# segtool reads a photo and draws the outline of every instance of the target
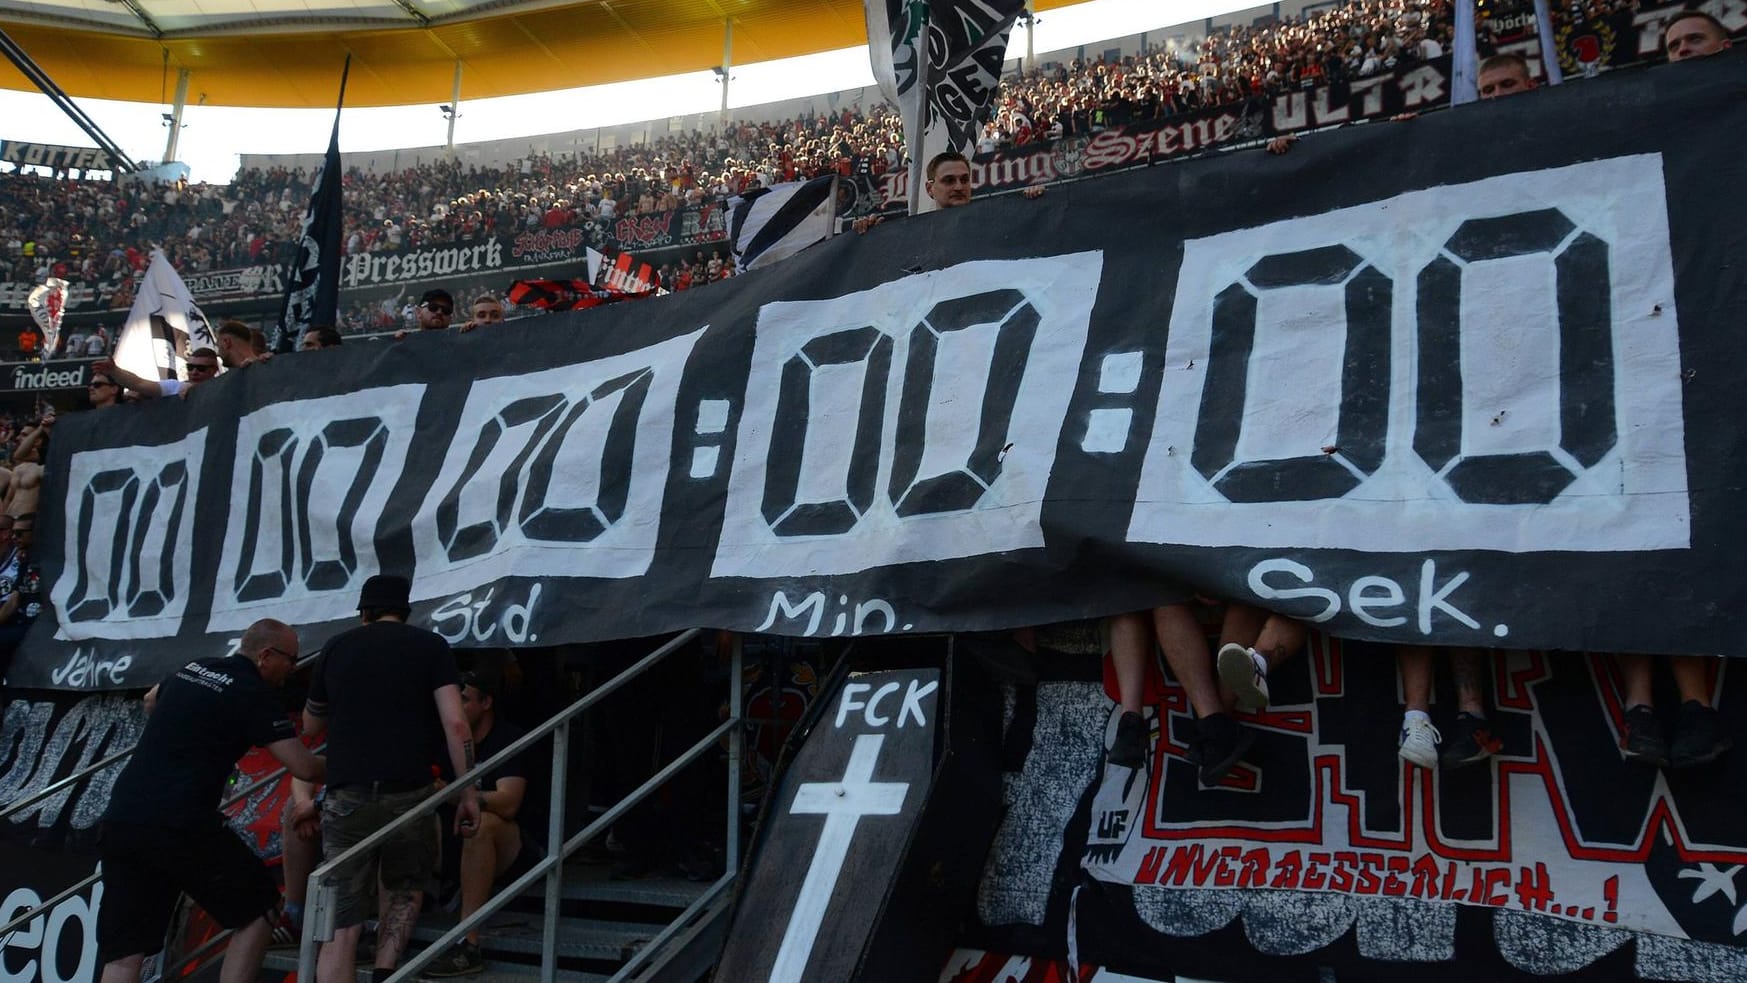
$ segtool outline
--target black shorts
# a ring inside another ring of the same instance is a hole
[[[101,841],[103,897],[98,916],[99,964],[136,954],[151,955],[161,950],[178,895],[185,892],[220,925],[233,930],[276,911],[280,895],[273,876],[240,838],[215,820],[208,828],[171,828],[105,821]]]

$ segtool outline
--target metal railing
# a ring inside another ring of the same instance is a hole
[[[571,724],[577,717],[699,636],[700,629],[693,629],[674,638],[611,679],[593,689],[541,725],[338,856],[321,864],[310,876],[306,914],[298,959],[298,980],[316,979],[316,942],[332,940],[337,892],[332,883],[335,871],[376,849],[407,825],[433,815],[437,807],[458,797],[469,785],[545,738],[553,739],[550,803],[545,857],[421,951],[407,958],[389,978],[394,983],[406,980],[541,879],[545,880],[540,972],[543,983],[556,981],[558,932],[564,861],[726,736],[728,740],[726,861],[723,875],[617,971],[610,981],[628,980],[672,938],[717,899],[733,881],[739,865],[739,772],[743,741],[742,714],[741,644],[738,638],[733,641],[730,668],[730,707],[727,719],[575,835],[564,839],[564,806],[568,784],[568,744]]]
[[[113,753],[22,798],[12,801],[0,810],[0,820],[49,797],[125,760],[137,750],[137,742],[132,746]],[[0,926],[1,937],[44,914],[57,905],[101,880],[101,867],[93,873]],[[218,808],[222,811],[241,801],[257,790],[278,780],[288,773],[288,768],[281,766],[274,771],[251,782],[221,802]],[[297,661],[296,670],[315,662],[316,654]],[[318,752],[326,747],[323,742],[314,749]]]
[[[100,867],[89,876],[29,910],[0,926],[0,937],[27,923],[66,899],[76,895],[102,878]],[[218,807],[220,812],[242,801],[259,789],[277,781],[289,772],[284,765],[250,782],[222,801]],[[326,748],[325,740],[312,749],[312,753],[318,753]],[[132,753],[133,748],[117,753],[122,757]]]

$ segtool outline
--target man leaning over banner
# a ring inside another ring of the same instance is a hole
[[[451,294],[442,288],[434,288],[424,292],[414,310],[418,332],[447,330],[455,310],[455,303]],[[403,328],[394,334],[395,340],[401,340],[413,332]]]
[[[298,351],[310,351],[341,346],[344,340],[338,330],[331,326],[325,325],[313,326],[305,332],[298,345]]]
[[[502,301],[492,294],[487,293],[475,298],[472,304],[470,319],[458,328],[458,332],[465,333],[479,327],[496,325],[504,322],[505,318]]]
[[[219,369],[219,354],[213,348],[203,347],[190,352],[184,365],[188,375],[187,380],[169,379],[149,379],[120,368],[112,361],[100,361],[93,366],[93,372],[105,375],[123,388],[148,398],[184,396],[196,386],[214,378]]]
[[[1732,748],[1732,739],[1725,735],[1712,700],[1714,659],[1700,656],[1666,656],[1681,702],[1676,718],[1672,744],[1666,739],[1654,706],[1652,656],[1642,654],[1616,655],[1625,687],[1625,730],[1621,745],[1625,760],[1654,767],[1688,768],[1712,762]],[[1668,23],[1663,35],[1670,63],[1717,54],[1731,46],[1727,32],[1713,16],[1696,10]]]
[[[227,369],[237,369],[269,357],[256,350],[255,333],[247,324],[236,320],[226,320],[221,325],[216,335],[219,358]]]
[[[971,202],[974,190],[972,170],[968,158],[955,151],[944,151],[931,158],[926,169],[927,179],[924,189],[928,197],[941,209],[961,207]],[[864,233],[885,220],[883,215],[868,215],[856,220],[852,227],[859,233]],[[1040,184],[1024,188],[1022,195],[1030,200],[1043,195],[1046,189]]]
[[[1717,18],[1701,10],[1695,10],[1684,14],[1668,24],[1664,31],[1664,40],[1668,61],[1675,62],[1717,54],[1731,47],[1732,43],[1727,30]]]
[[[104,892],[96,933],[103,983],[135,983],[145,955],[161,950],[177,895],[185,892],[218,923],[235,931],[224,954],[220,983],[243,983],[257,979],[279,895],[273,877],[250,848],[225,826],[217,805],[235,764],[251,745],[263,746],[297,778],[321,781],[326,760],[311,753],[295,736],[273,693],[295,670],[298,648],[297,632],[281,622],[263,618],[244,631],[238,654],[189,663],[147,693],[147,723],[135,751],[116,781],[103,818],[102,857]]]

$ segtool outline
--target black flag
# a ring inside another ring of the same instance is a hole
[[[270,348],[281,353],[292,351],[311,326],[338,326],[340,263],[342,240],[342,165],[338,143],[340,117],[350,59],[348,54],[342,74],[339,103],[325,159],[315,178],[311,201],[303,219],[297,251],[285,271],[286,296]]]
[[[910,166],[908,187],[911,213],[933,210],[934,202],[921,193],[927,161],[943,151],[973,154],[980,116],[993,100],[1001,78],[1008,38],[1016,19],[1026,9],[1023,0],[864,0],[872,71],[883,95],[897,107],[904,124]]]

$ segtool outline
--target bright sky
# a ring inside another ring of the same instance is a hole
[[[707,71],[640,81],[462,103],[456,127],[456,143],[530,135],[527,120],[565,120],[564,131],[640,121],[650,106],[662,106],[673,116],[719,109],[721,94],[713,73]],[[333,122],[331,109],[294,110],[188,106],[177,157],[191,167],[193,181],[228,182],[238,168],[238,153],[321,153]],[[1233,0],[1093,0],[1038,15],[1034,50],[1039,54],[1182,24],[1257,5]],[[865,48],[851,48],[802,57],[733,67],[729,106],[740,107],[874,84]],[[350,109],[342,115],[341,148],[346,152],[442,145],[448,124],[435,105]],[[77,99],[80,105],[131,158],[155,162],[163,156],[167,135],[161,116],[167,105]],[[0,90],[0,138],[90,147],[91,141],[41,94]],[[1024,55],[1024,29],[1016,29],[1010,41],[1009,57]]]

